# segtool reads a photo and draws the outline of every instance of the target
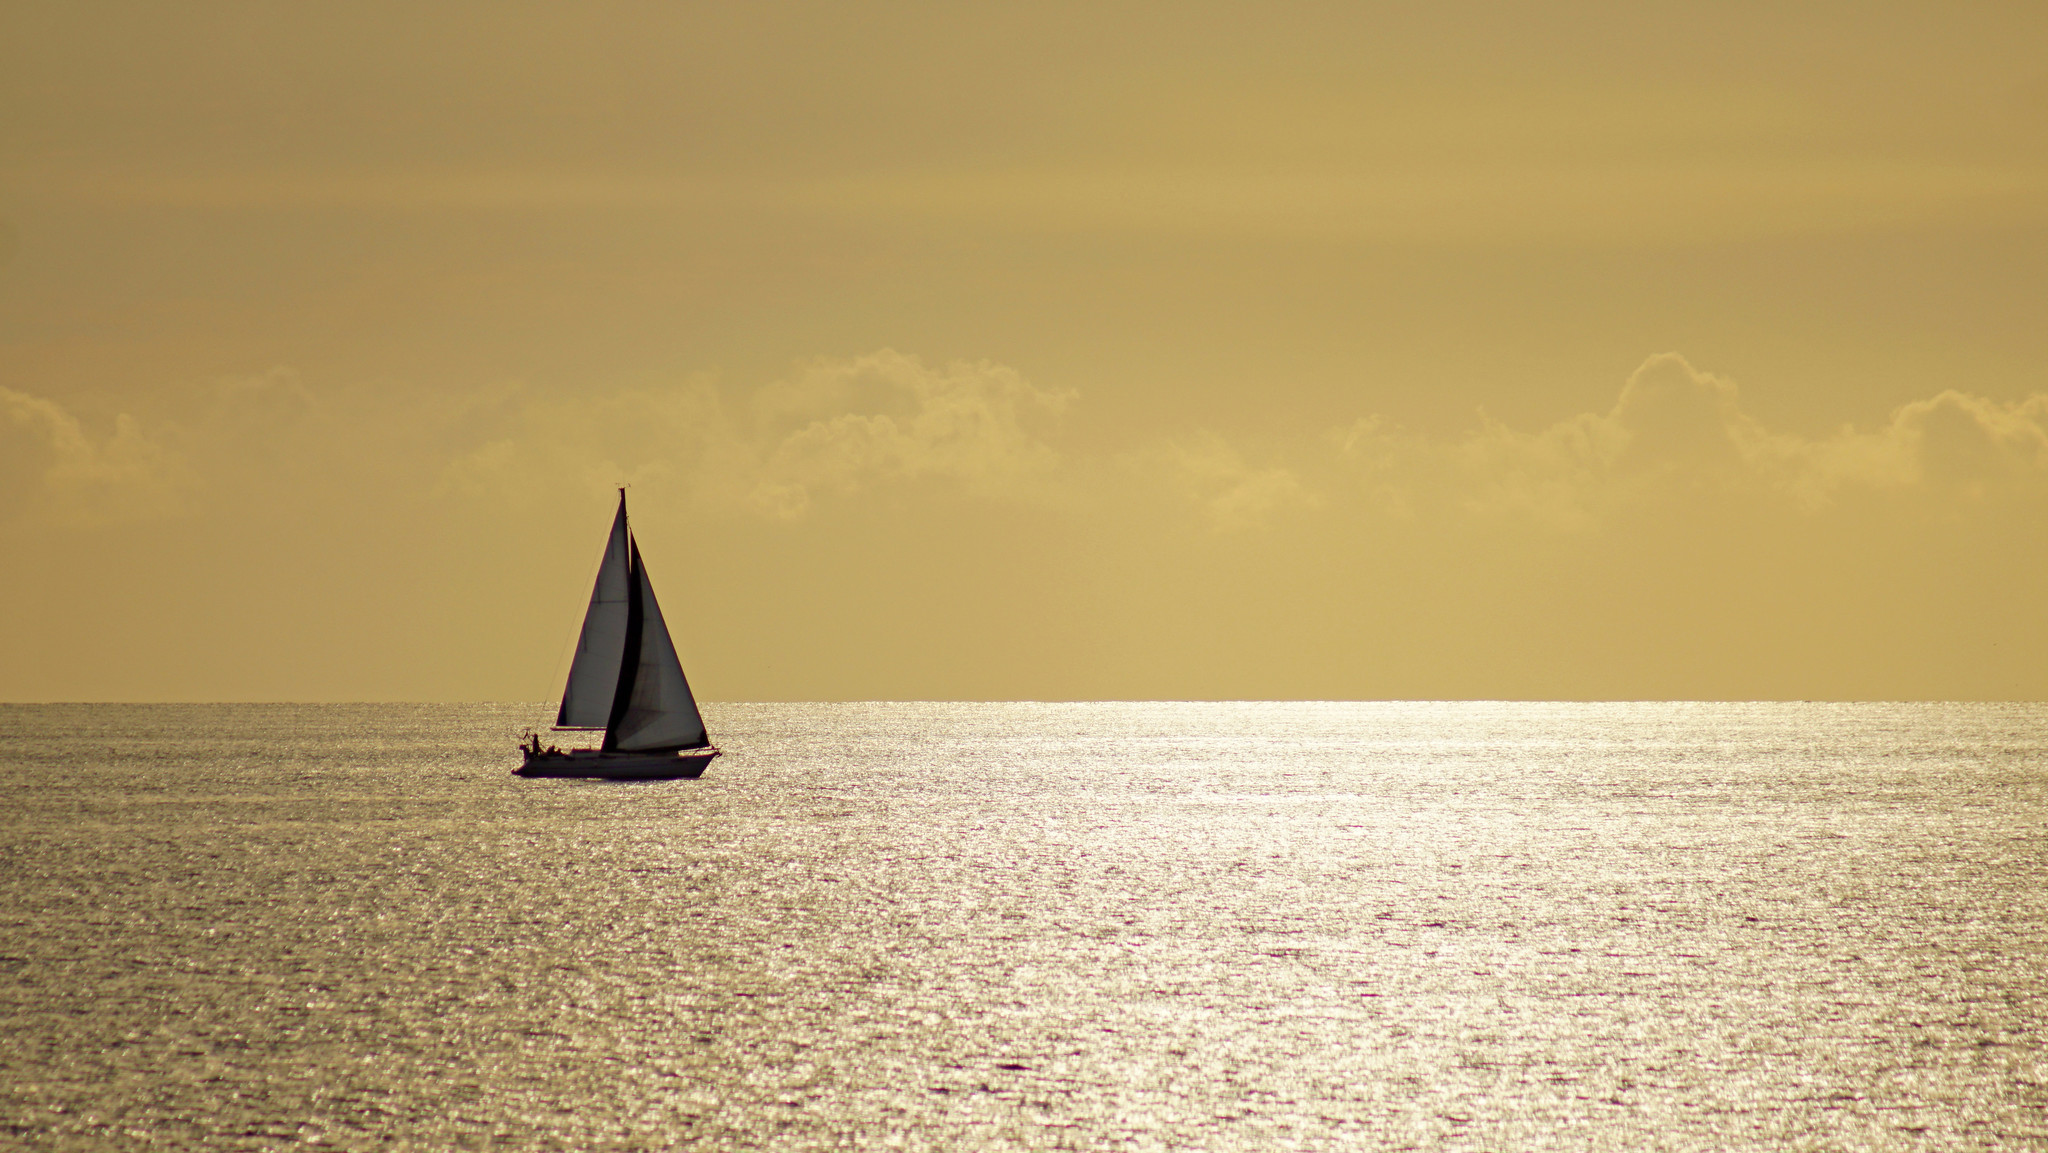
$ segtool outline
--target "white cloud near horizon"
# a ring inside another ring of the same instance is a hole
[[[1241,450],[1213,431],[1199,430],[1190,435],[1172,438],[1124,455],[1123,461],[1128,471],[1160,481],[1199,509],[1207,524],[1218,531],[1232,532],[1260,527],[1289,509],[1316,509],[1323,501],[1295,470],[1281,465],[1249,463]]]
[[[94,433],[79,417],[54,400],[0,387],[0,500],[15,518],[25,517],[51,523],[87,527],[177,515],[184,510],[191,477],[185,460],[160,433],[146,432],[139,420],[125,412],[116,415],[108,432]]]
[[[1715,500],[1764,501],[1809,516],[1866,495],[1980,504],[2000,497],[2048,498],[2048,393],[2007,402],[1948,388],[1900,407],[1878,426],[1810,436],[1768,428],[1745,410],[1738,385],[1669,353],[1649,357],[1622,386],[1612,407],[1525,431],[1492,421],[1461,437],[1426,436],[1369,416],[1320,436],[1307,429],[1253,447],[1209,429],[1186,428],[1092,457],[1062,447],[1076,395],[1035,384],[1013,368],[980,360],[936,365],[887,349],[860,356],[811,360],[780,380],[749,388],[724,386],[710,378],[574,393],[507,384],[457,395],[387,386],[317,389],[286,368],[220,382],[155,416],[122,413],[98,430],[56,399],[0,388],[0,495],[11,515],[83,527],[200,513],[225,490],[275,489],[312,500],[355,491],[526,508],[627,483],[666,492],[702,510],[788,522],[819,514],[819,503],[911,491],[981,502],[1141,508],[1162,497],[1216,531],[1241,532],[1307,515],[1339,523],[1360,517],[1517,522],[1576,533],[1649,509],[1672,514]]]
[[[574,399],[513,391],[500,400],[502,434],[457,456],[445,467],[445,487],[476,497],[564,482],[601,490],[619,483],[682,489],[698,505],[786,520],[802,517],[825,494],[847,497],[892,486],[931,483],[973,498],[1026,498],[1035,484],[1057,471],[1062,458],[1042,434],[1064,412],[1071,394],[1040,389],[1012,369],[990,363],[957,361],[939,367],[887,349],[860,357],[814,359],[789,378],[745,391],[723,390],[707,378]]]
[[[2048,495],[2048,393],[2006,403],[1950,388],[1900,407],[1874,430],[1844,425],[1829,436],[1811,437],[1768,428],[1744,410],[1736,383],[1696,368],[1675,352],[1651,356],[1631,375],[1609,411],[1577,414],[1530,433],[1491,421],[1463,439],[1447,441],[1406,432],[1372,416],[1360,420],[1334,437],[1357,490],[1385,511],[1409,518],[1426,509],[1520,518],[1566,530],[1586,530],[1623,511],[1715,498],[1773,499],[1806,514],[1820,514],[1852,495],[1891,493],[1976,501],[2001,492]]]
[[[760,478],[749,498],[758,506],[785,517],[802,513],[817,490],[852,493],[874,484],[936,477],[979,496],[1018,495],[1031,481],[1057,470],[1062,457],[1035,429],[1065,412],[1073,394],[1036,388],[1014,369],[988,362],[957,361],[938,368],[928,367],[917,357],[884,350],[858,358],[815,361],[793,380],[761,389],[753,399],[760,444],[772,444],[760,461]]]

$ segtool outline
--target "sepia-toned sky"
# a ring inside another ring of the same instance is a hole
[[[619,483],[690,675],[705,698],[2048,698],[2048,6],[2018,3],[957,4],[15,3],[0,8],[0,700],[546,699],[557,693]]]

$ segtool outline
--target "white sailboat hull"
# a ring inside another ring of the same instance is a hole
[[[721,752],[714,748],[666,752],[635,753],[592,749],[575,749],[558,752],[523,752],[523,764],[513,772],[520,777],[589,778],[623,780],[696,779]]]

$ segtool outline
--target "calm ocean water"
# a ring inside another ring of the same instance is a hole
[[[1654,1149],[2048,1149],[2048,707],[2032,705],[873,704],[709,706],[725,756],[698,782],[627,784],[513,779],[513,737],[553,706],[0,706],[0,894],[0,1142],[44,1149],[173,1148]]]

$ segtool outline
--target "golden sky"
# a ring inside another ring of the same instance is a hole
[[[0,700],[544,699],[556,695],[619,483],[689,672],[705,698],[2048,698],[2048,6],[2017,3],[961,4],[17,3],[0,15]]]

